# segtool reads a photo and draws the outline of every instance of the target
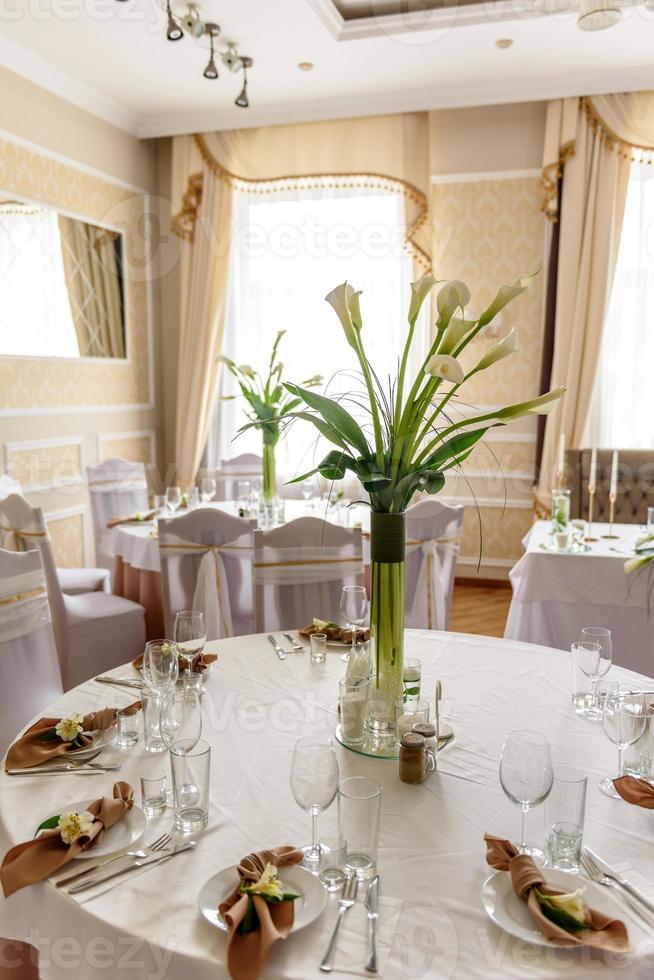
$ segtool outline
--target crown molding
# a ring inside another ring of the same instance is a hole
[[[38,85],[81,109],[102,119],[110,124],[136,137],[138,129],[138,115],[101,92],[101,91],[32,52],[26,48],[16,44],[0,33],[0,65]]]

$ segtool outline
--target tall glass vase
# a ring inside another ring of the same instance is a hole
[[[377,755],[395,755],[395,706],[403,691],[404,618],[405,592],[405,514],[373,513],[371,515],[371,667],[372,671],[367,726],[368,739]]]
[[[273,501],[276,496],[276,472],[275,449],[275,443],[267,442],[264,435],[263,452],[263,495],[264,501],[269,503]]]

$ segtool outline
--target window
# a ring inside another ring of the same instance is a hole
[[[628,189],[624,219],[615,275],[602,341],[587,430],[586,444],[615,448],[652,448],[654,441],[654,176],[648,167],[633,165]]]
[[[327,394],[352,391],[357,387],[355,354],[347,344],[338,320],[324,297],[333,287],[347,279],[361,291],[365,347],[379,378],[385,384],[388,375],[396,376],[399,354],[406,335],[410,283],[414,277],[412,260],[403,249],[405,223],[402,198],[391,193],[325,189],[266,196],[239,195],[223,352],[237,362],[265,372],[276,331],[286,329],[280,350],[285,380],[299,383],[318,373],[324,376]],[[253,429],[232,441],[245,420],[243,400],[223,401],[220,396],[235,394],[238,390],[231,376],[223,372],[206,459],[210,467],[244,452],[262,453],[260,434]],[[277,471],[287,479],[313,468],[331,446],[317,442],[315,431],[308,423],[292,423],[277,447]],[[414,341],[414,370],[426,351],[426,317]],[[351,403],[343,403],[367,429],[369,418]]]

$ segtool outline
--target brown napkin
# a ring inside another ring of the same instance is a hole
[[[203,672],[218,659],[217,654],[205,653],[203,652],[195,657],[191,664],[191,668],[192,672],[201,673]],[[132,661],[132,665],[141,672],[143,665],[143,655],[139,655],[136,659]],[[186,663],[180,657],[180,670],[182,670],[182,664]]]
[[[5,769],[28,768],[35,766],[81,747],[57,738],[53,740],[42,740],[43,735],[53,729],[63,719],[46,717],[39,720],[20,738],[10,747],[5,762]],[[137,701],[123,709],[113,708],[106,708],[87,714],[82,720],[83,733],[106,729],[115,724],[118,713],[130,715],[136,713],[142,706],[142,701]],[[92,739],[81,733],[77,740],[84,745],[92,745]]]
[[[220,913],[227,924],[229,933],[227,964],[232,980],[256,980],[262,968],[264,960],[271,946],[279,939],[286,939],[292,927],[294,916],[294,901],[289,901],[271,904],[259,895],[248,896],[240,892],[241,881],[253,884],[259,880],[267,864],[274,864],[278,869],[301,862],[304,852],[289,846],[281,847],[250,854],[244,858],[238,866],[239,882],[237,887],[219,906]],[[251,897],[257,914],[259,925],[257,929],[244,935],[237,931],[247,911],[249,897]]]
[[[133,807],[133,789],[128,783],[119,781],[113,785],[113,798],[100,798],[89,805],[88,809],[96,818],[90,829],[71,844],[64,844],[58,828],[41,831],[38,837],[13,847],[5,855],[0,871],[0,879],[6,897],[23,887],[45,879],[65,865],[83,850],[90,848],[101,840],[104,832],[120,820]]]
[[[140,517],[133,516],[123,517],[117,517],[110,519],[105,526],[109,529],[122,524],[140,524],[153,520],[156,511],[152,510],[143,513]]]
[[[581,945],[621,952],[629,950],[628,934],[625,926],[620,920],[612,919],[595,909],[587,908],[588,927],[576,932],[570,932],[552,921],[544,913],[533,890],[534,886],[544,895],[558,895],[566,893],[546,885],[546,879],[531,857],[520,854],[515,846],[507,840],[486,834],[484,838],[487,848],[486,862],[493,868],[509,872],[514,890],[519,897],[526,901],[530,912],[540,931],[554,944]]]
[[[622,798],[629,803],[648,809],[654,809],[654,786],[649,782],[634,777],[624,776],[614,780],[613,782],[616,789]]]
[[[352,630],[335,626],[328,626],[319,630],[315,625],[310,625],[298,631],[301,636],[308,638],[313,634],[318,632],[322,632],[326,634],[328,641],[336,641],[352,644]],[[370,637],[370,629],[356,629],[356,642],[367,642]]]

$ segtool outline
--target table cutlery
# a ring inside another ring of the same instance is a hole
[[[64,773],[85,774],[98,774],[111,771],[119,770],[122,764],[117,762],[104,765],[98,763],[87,765],[83,763],[74,764],[74,763],[46,768],[16,769],[12,769],[6,770],[6,774],[14,776],[45,776]]]
[[[288,632],[284,632],[283,635],[291,644],[293,652],[296,653],[304,653],[305,648],[301,643],[294,639],[294,637]]]
[[[368,957],[365,966],[366,971],[373,973],[377,973],[377,927],[379,915],[378,909],[379,893],[379,875],[376,875],[369,884],[366,895],[365,904],[367,909],[368,921]]]
[[[96,682],[110,685],[121,686],[139,690],[143,690],[145,686],[143,682],[136,680],[114,678],[106,676],[99,676],[95,678]]]
[[[588,867],[592,867],[604,877],[608,881],[603,883],[612,882],[622,890],[642,905],[650,912],[654,913],[654,902],[626,879],[612,869],[607,863],[588,847],[584,847],[583,852],[586,859],[586,863]]]
[[[117,855],[104,862],[100,861],[74,874],[59,879],[54,883],[57,888],[61,887],[100,869],[104,870],[109,865],[116,861],[123,860],[129,857],[136,858],[144,858],[155,852],[163,850],[170,844],[172,837],[171,833],[167,833],[162,835],[146,847],[138,850],[130,851]]]
[[[339,901],[339,907],[338,914],[328,946],[324,956],[320,964],[320,969],[324,972],[331,972],[333,969],[333,964],[337,941],[338,936],[342,922],[347,911],[355,905],[358,887],[358,880],[355,874],[348,874],[344,883],[341,897]]]
[[[287,654],[286,653],[276,640],[272,634],[269,634],[267,638],[275,650],[277,655],[280,660],[284,660]]]
[[[608,887],[620,893],[625,902],[628,907],[630,913],[642,927],[650,931],[654,927],[654,923],[645,917],[645,910],[640,907],[629,895],[621,893],[618,886],[600,871],[585,854],[582,854],[580,860],[581,867],[588,878],[595,883],[604,886]]]
[[[163,861],[189,849],[193,849],[196,845],[196,841],[188,841],[170,848],[158,851],[143,858],[129,858],[123,863],[106,871],[101,871],[71,886],[68,890],[68,894],[76,894],[119,875]]]

